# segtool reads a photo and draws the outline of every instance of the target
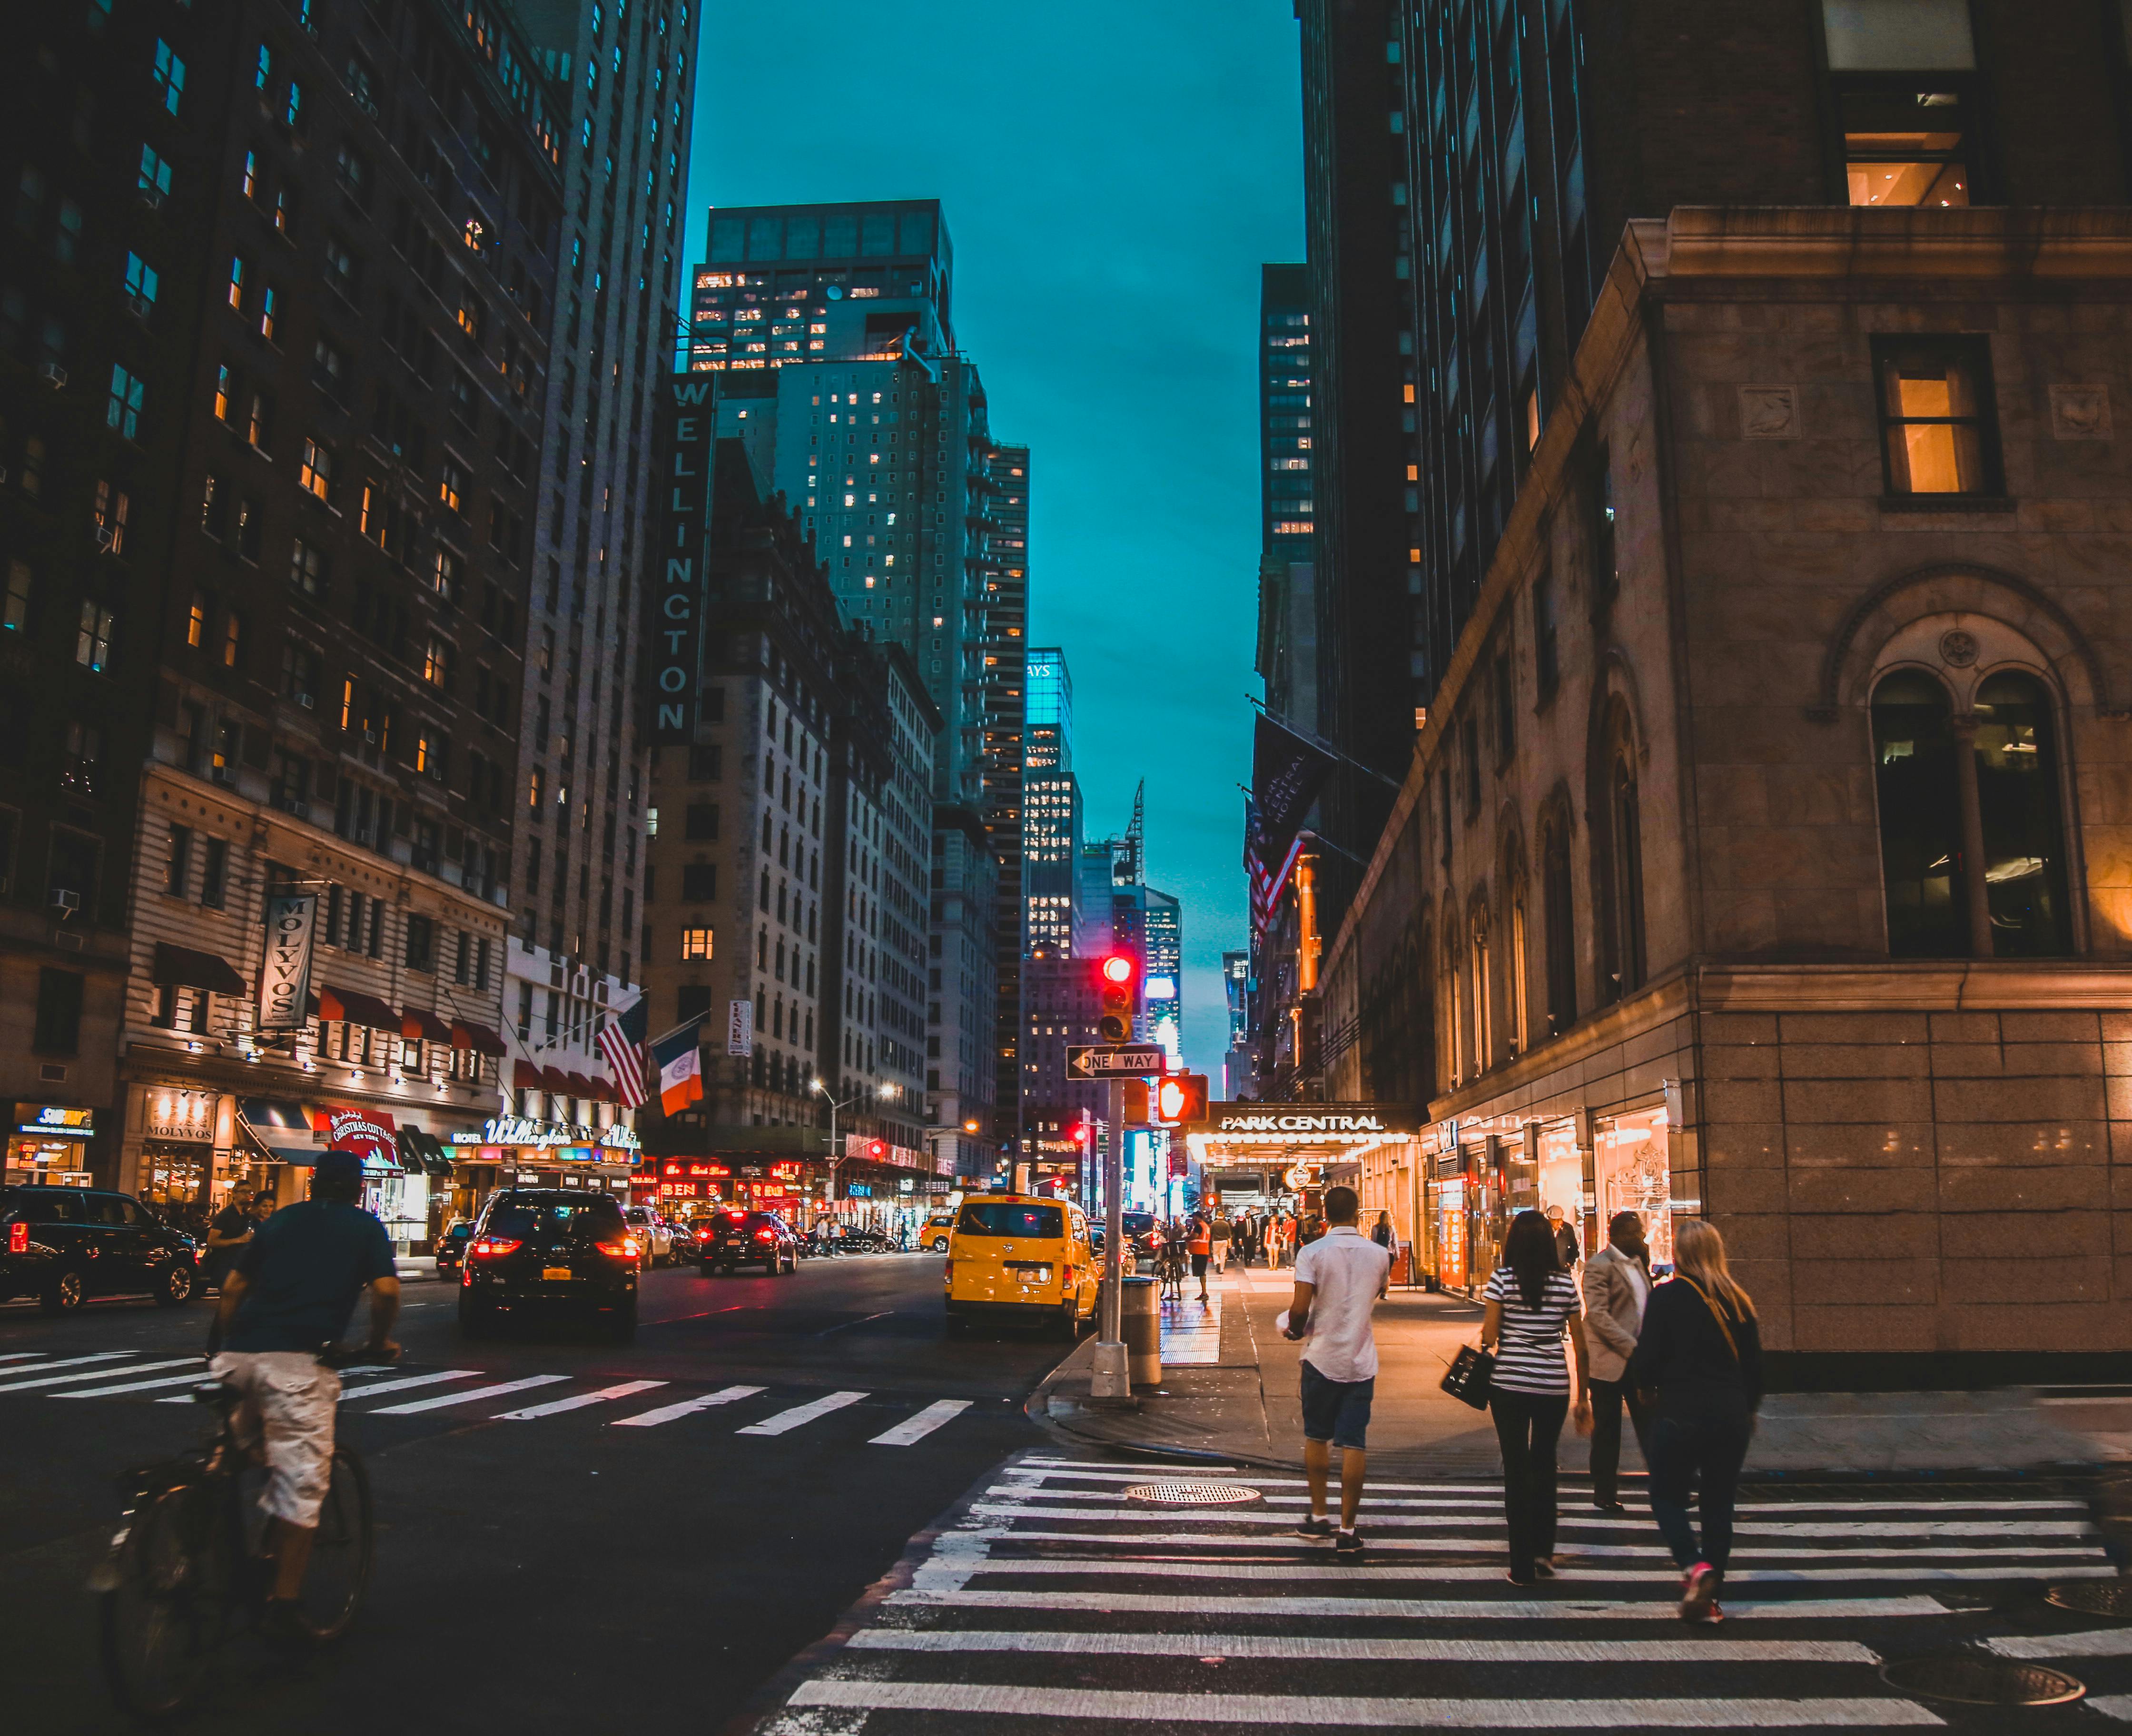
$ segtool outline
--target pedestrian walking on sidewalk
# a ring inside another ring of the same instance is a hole
[[[1640,1448],[1647,1449],[1646,1412],[1637,1388],[1627,1378],[1628,1362],[1635,1348],[1652,1283],[1642,1222],[1636,1212],[1623,1211],[1609,1220],[1609,1244],[1587,1261],[1582,1276],[1583,1309],[1589,1338],[1592,1418],[1590,1457],[1593,1505],[1603,1513],[1618,1513],[1625,1510],[1618,1498],[1618,1471],[1624,1403]]]
[[[1300,1370],[1304,1463],[1311,1502],[1310,1516],[1298,1527],[1298,1535],[1314,1541],[1332,1537],[1338,1556],[1359,1561],[1363,1546],[1355,1525],[1364,1484],[1366,1433],[1378,1363],[1370,1315],[1388,1283],[1390,1256],[1356,1227],[1360,1199],[1354,1190],[1342,1186],[1328,1190],[1324,1204],[1330,1226],[1326,1234],[1299,1252],[1285,1336],[1291,1340],[1307,1340]],[[1332,1448],[1342,1451],[1340,1518],[1337,1535],[1328,1517],[1328,1479]]]
[[[1232,1226],[1226,1216],[1217,1216],[1210,1225],[1210,1244],[1212,1268],[1217,1275],[1224,1273],[1232,1243]]]
[[[1280,1269],[1284,1240],[1285,1220],[1280,1215],[1269,1216],[1265,1227],[1265,1254],[1267,1268],[1270,1272],[1276,1272]]]
[[[1580,1433],[1589,1431],[1588,1356],[1575,1282],[1560,1266],[1552,1227],[1538,1211],[1525,1210],[1514,1218],[1504,1244],[1503,1261],[1487,1283],[1481,1345],[1496,1354],[1490,1384],[1490,1405],[1503,1459],[1510,1583],[1525,1587],[1555,1575],[1556,1444],[1573,1396],[1562,1341],[1567,1330],[1577,1369],[1577,1426]]]
[[[1208,1275],[1212,1254],[1212,1231],[1208,1220],[1204,1214],[1193,1214],[1188,1229],[1188,1249],[1190,1258],[1192,1272],[1199,1286],[1198,1301],[1203,1304],[1208,1302]]]
[[[1546,1208],[1546,1213],[1556,1244],[1559,1262],[1563,1270],[1574,1272],[1579,1256],[1579,1245],[1575,1230],[1565,1220],[1563,1206],[1555,1204]]]
[[[1714,1623],[1723,1619],[1718,1599],[1731,1547],[1737,1481],[1763,1393],[1762,1359],[1756,1316],[1751,1300],[1730,1273],[1723,1240],[1716,1228],[1697,1219],[1675,1222],[1675,1276],[1652,1290],[1628,1374],[1652,1411],[1647,1446],[1649,1499],[1659,1529],[1683,1575],[1680,1613],[1684,1621]],[[1699,1485],[1700,1546],[1688,1508],[1691,1482]]]

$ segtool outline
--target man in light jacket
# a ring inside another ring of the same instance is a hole
[[[1609,1245],[1587,1260],[1582,1276],[1586,1330],[1590,1348],[1590,1381],[1593,1419],[1589,1455],[1595,1508],[1616,1514],[1625,1511],[1616,1494],[1623,1405],[1625,1402],[1640,1446],[1645,1433],[1644,1408],[1627,1375],[1627,1364],[1636,1346],[1651,1283],[1642,1221],[1634,1211],[1621,1211],[1608,1222]]]

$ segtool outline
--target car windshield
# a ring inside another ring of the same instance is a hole
[[[4,1201],[7,1214],[29,1222],[80,1222],[85,1220],[79,1196],[42,1188],[19,1192]]]
[[[987,1201],[965,1204],[956,1227],[960,1234],[1035,1239],[1059,1239],[1064,1235],[1064,1213],[1058,1206]]]
[[[1146,1235],[1155,1228],[1156,1220],[1151,1213],[1128,1211],[1122,1215],[1122,1227],[1126,1235],[1137,1237]]]
[[[582,1201],[557,1202],[509,1200],[499,1202],[490,1215],[485,1233],[492,1236],[525,1238],[528,1235],[588,1230],[602,1233],[622,1228],[621,1211],[609,1200],[596,1199]]]

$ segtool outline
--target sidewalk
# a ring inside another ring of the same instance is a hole
[[[2090,1469],[2132,1463],[2132,1387],[2011,1388],[1992,1391],[1774,1394],[1765,1401],[1747,1467],[1750,1475],[1865,1475]],[[1212,1364],[1174,1364],[1166,1347],[1164,1382],[1121,1406],[1088,1399],[1093,1340],[1085,1340],[1030,1400],[1030,1415],[1077,1441],[1284,1468],[1300,1464],[1299,1345],[1284,1340],[1273,1323],[1292,1295],[1289,1273],[1234,1270],[1213,1281],[1221,1305],[1218,1360]],[[1498,1475],[1501,1464],[1491,1419],[1443,1394],[1439,1381],[1461,1344],[1478,1340],[1481,1307],[1453,1296],[1396,1290],[1375,1312],[1380,1364],[1370,1435],[1373,1475],[1414,1477]],[[1587,1469],[1587,1442],[1565,1426],[1558,1462],[1565,1473]],[[1632,1432],[1624,1427],[1623,1468],[1641,1470]]]

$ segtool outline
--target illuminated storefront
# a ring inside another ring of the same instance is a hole
[[[452,1158],[454,1214],[471,1217],[490,1191],[499,1186],[581,1187],[628,1195],[644,1159],[634,1130],[618,1122],[607,1128],[537,1120],[516,1115],[490,1117],[480,1129],[453,1133],[444,1142]]]
[[[94,1111],[90,1108],[19,1103],[7,1140],[3,1181],[6,1185],[85,1186],[89,1184],[89,1144],[94,1135]]]

